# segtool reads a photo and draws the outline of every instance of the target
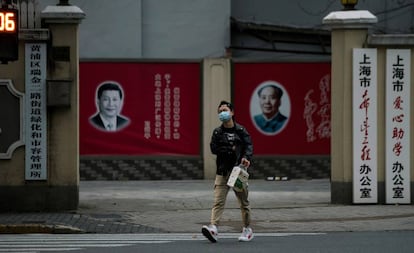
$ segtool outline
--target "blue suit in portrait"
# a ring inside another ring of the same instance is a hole
[[[269,120],[265,118],[266,117],[262,114],[256,115],[254,116],[254,120],[256,124],[263,132],[270,133],[274,133],[280,130],[284,125],[287,119],[288,118],[280,113],[277,113],[273,118]]]

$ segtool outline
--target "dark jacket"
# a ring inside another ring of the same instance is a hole
[[[100,130],[102,130],[106,131],[106,129],[102,120],[98,113],[92,117],[90,119],[90,123]],[[116,129],[119,130],[125,127],[129,124],[129,120],[126,118],[118,115],[117,118],[116,123],[117,121]]]
[[[222,175],[228,175],[231,171],[234,166],[240,164],[242,158],[246,158],[247,160],[251,161],[253,154],[253,146],[250,135],[247,131],[242,125],[235,123],[235,128],[226,128],[222,125],[219,127],[215,128],[212,135],[210,144],[211,152],[217,156],[216,162],[217,168],[217,174]]]

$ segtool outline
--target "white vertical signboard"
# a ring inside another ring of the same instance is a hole
[[[411,53],[409,49],[388,49],[386,52],[386,169],[386,203],[392,204],[399,203],[410,203],[410,110],[410,79],[411,61],[410,57]]]
[[[46,43],[27,43],[25,46],[25,88],[26,92],[25,101],[25,130],[26,144],[25,167],[25,180],[47,180],[47,114],[46,93],[46,76],[47,72],[46,63],[47,58],[46,51]]]
[[[353,203],[377,203],[378,199],[377,186],[377,49],[359,48],[361,49],[353,49]]]

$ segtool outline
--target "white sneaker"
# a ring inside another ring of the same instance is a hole
[[[207,226],[205,224],[202,228],[202,234],[209,240],[214,243],[217,242],[218,230],[216,226],[215,225],[211,225]]]
[[[247,242],[252,240],[254,236],[253,237],[253,232],[251,228],[249,227],[244,227],[241,235],[238,239],[239,241],[243,242]]]

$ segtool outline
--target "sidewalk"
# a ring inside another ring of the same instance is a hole
[[[78,210],[70,212],[48,213],[0,213],[0,233],[170,233],[200,233],[201,226],[209,223],[210,212],[213,194],[213,180],[187,180],[183,181],[80,181],[80,202]],[[249,185],[252,211],[252,226],[255,232],[308,232],[414,230],[414,209],[412,205],[330,205],[330,187],[329,180],[303,180],[279,181],[251,180]],[[239,232],[241,227],[241,219],[236,198],[230,191],[219,232]]]

